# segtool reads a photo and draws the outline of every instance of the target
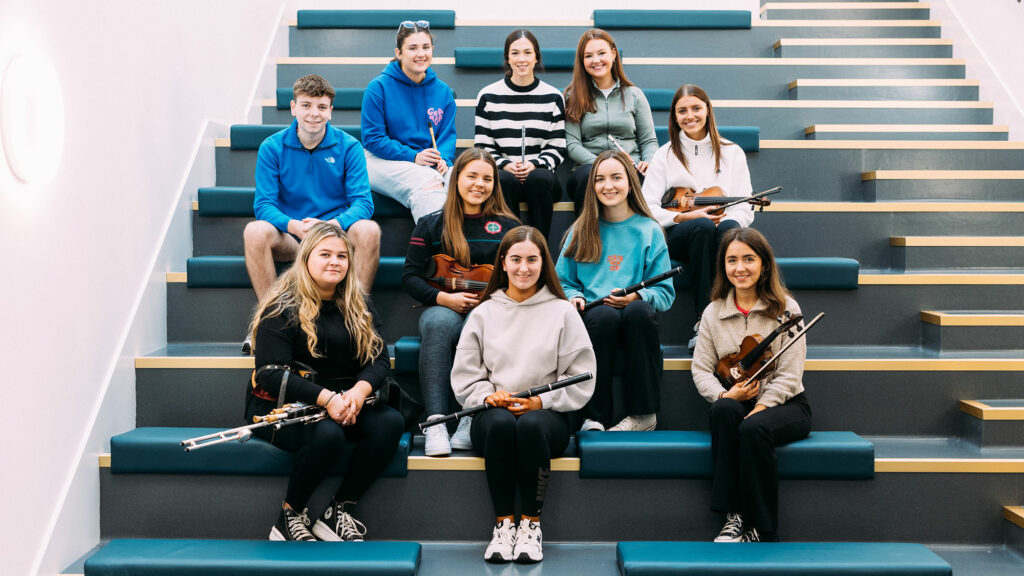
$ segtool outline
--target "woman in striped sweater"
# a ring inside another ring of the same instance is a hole
[[[553,204],[562,194],[555,171],[565,156],[564,105],[560,92],[534,75],[534,69],[543,62],[537,38],[528,30],[519,28],[506,38],[504,49],[505,78],[483,88],[478,95],[476,114],[475,146],[486,150],[491,154],[499,168],[500,183],[506,202],[518,217],[520,200],[527,202],[530,223],[547,236],[551,225]]]

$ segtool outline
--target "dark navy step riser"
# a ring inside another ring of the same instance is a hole
[[[1019,247],[930,247],[912,246],[910,247],[893,247],[893,268],[911,270],[920,269],[933,269],[937,267],[967,269],[1024,269],[1024,251]],[[949,233],[943,230],[943,234]]]
[[[938,180],[873,180],[865,181],[863,187],[864,199],[868,201],[895,201],[916,199],[1018,201],[1024,198],[1024,179],[1010,180]]]
[[[992,124],[992,108],[816,108],[810,107],[788,108],[722,107],[716,109],[716,121],[723,125],[760,126],[760,139],[804,139],[806,127],[816,124],[861,124],[869,121],[876,124]],[[474,111],[467,107],[459,107],[456,117],[456,128],[458,139],[470,139],[474,137]],[[336,110],[332,115],[331,123],[339,126],[360,125],[360,110]],[[263,107],[263,120],[264,124],[286,124],[292,121],[290,112],[272,107]],[[664,110],[653,110],[653,115],[656,126],[668,126],[668,112]],[[784,95],[775,99],[785,99]]]
[[[929,8],[883,9],[836,8],[828,9],[788,10],[769,9],[762,13],[761,18],[765,20],[927,20],[929,16]]]
[[[981,544],[1003,540],[1003,520],[993,511],[1024,498],[1024,488],[1014,474],[880,474],[872,481],[782,480],[780,494],[780,537],[788,541],[888,541]],[[286,477],[113,475],[104,469],[101,473],[101,538],[136,537],[265,539],[285,491]],[[709,511],[710,482],[706,480],[583,480],[574,472],[553,472],[543,516],[546,541],[711,540],[721,527],[721,516]],[[406,479],[381,478],[364,497],[356,514],[367,525],[369,539],[428,541],[487,541],[494,520],[483,472],[445,472],[411,471]],[[439,519],[435,502],[443,498],[447,514]],[[314,515],[321,509],[311,502]]]
[[[961,412],[960,417],[962,428],[961,436],[965,440],[977,446],[984,448],[1015,447],[1024,447],[1024,421],[1013,421],[981,420],[965,413]]]
[[[970,350],[974,351],[985,350],[1024,350],[1024,327],[1015,326],[940,326],[929,323],[922,323],[923,331],[923,345],[932,349],[945,352]]]
[[[979,131],[975,132],[946,131],[938,132],[933,131],[923,132],[874,132],[858,131],[856,132],[816,132],[806,135],[807,140],[882,140],[889,141],[912,140],[973,141],[1008,141],[1008,132]]]
[[[827,46],[783,45],[774,50],[774,57],[823,58],[952,58],[952,45],[894,45],[872,46]]]
[[[979,86],[813,86],[798,86],[789,90],[789,99],[806,100],[894,100],[979,101]]]
[[[1020,555],[1024,557],[1024,528],[1018,526],[1007,520],[1008,521],[1004,521],[1005,539],[1006,546]]]
[[[782,38],[938,38],[942,29],[938,26],[848,26],[832,27],[787,26],[783,27],[757,27],[747,30],[616,30],[610,31],[624,57],[677,56],[672,46],[686,46],[686,57],[758,57],[771,56],[773,43]],[[289,54],[293,57],[315,56],[384,57],[392,55],[395,47],[394,34],[384,30],[326,30],[312,29],[300,30],[292,26],[289,30]],[[453,57],[455,47],[501,47],[505,38],[515,27],[490,27],[466,26],[452,30],[435,30],[435,57]],[[573,48],[586,27],[558,27],[538,26],[530,29],[537,36],[542,52],[548,48]]]
[[[963,398],[1011,396],[1019,390],[1019,373],[932,371],[834,371],[811,370],[804,373],[805,389],[812,406],[814,430],[852,430],[863,435],[934,435],[950,437],[961,435],[962,426],[958,403]],[[176,426],[230,428],[243,425],[244,396],[251,369],[137,369],[136,374],[137,426]],[[658,428],[665,430],[708,430],[708,404],[697,392],[689,371],[669,370],[664,372],[661,384],[661,408],[658,414]],[[417,374],[397,373],[396,378],[415,398],[420,394]],[[899,408],[907,405],[912,397],[915,407],[912,412]]]
[[[919,78],[965,78],[965,66],[960,64],[934,64],[924,65],[910,64],[890,65],[854,64],[838,66],[827,64],[780,64],[771,59],[767,64],[712,65],[665,65],[627,64],[624,71],[631,81],[643,88],[673,89],[689,81],[700,85],[715,99],[763,99],[786,98],[789,83],[799,78]],[[294,64],[286,63],[277,65],[277,87],[289,87],[299,78],[307,74],[320,74],[336,87],[364,87],[381,72],[383,66],[375,64]],[[433,68],[439,77],[449,85],[460,98],[474,98],[480,89],[502,77],[501,69],[488,70],[456,68],[454,64],[434,64]],[[572,78],[569,71],[543,73],[544,81],[559,88],[567,86]],[[737,83],[735,78],[744,78],[743,82]]]

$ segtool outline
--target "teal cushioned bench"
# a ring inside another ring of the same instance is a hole
[[[251,284],[248,277],[243,256],[202,256],[189,258],[186,265],[187,277],[187,284],[189,288],[250,288]],[[404,257],[381,257],[377,275],[374,282],[374,288],[400,288],[402,268],[404,264]]]
[[[336,94],[332,105],[335,110],[360,110],[364,92],[363,88],[335,88]],[[293,92],[291,88],[277,88],[276,93],[276,108],[282,110],[290,109],[290,103],[293,96]]]
[[[454,48],[455,68],[478,69],[503,69],[504,52],[502,47],[470,47],[468,48]],[[573,70],[575,54],[575,48],[546,48],[542,51],[543,61],[543,67],[547,70]]]
[[[257,150],[264,140],[271,135],[288,127],[287,125],[247,125],[231,125],[230,132],[231,150],[240,151]],[[361,127],[353,125],[336,126],[358,140],[361,140]]]
[[[712,471],[711,440],[709,432],[661,430],[647,432],[633,432],[629,433],[584,431],[577,434],[581,478],[710,478]],[[874,447],[870,442],[851,432],[815,431],[807,438],[777,449],[780,478],[803,479],[870,479],[874,477]]]
[[[786,285],[791,290],[853,290],[858,288],[859,262],[854,259],[835,257],[803,257],[799,258],[776,258],[778,265]],[[683,266],[684,272],[674,278],[674,284],[677,291],[689,291],[691,282],[684,263],[672,260],[672,267]]]
[[[245,443],[231,442],[186,452],[180,444],[182,440],[218,432],[223,429],[205,428],[144,427],[135,429],[111,438],[111,472],[117,474],[201,474],[224,475],[289,475],[292,470],[293,455],[255,437]],[[383,475],[391,477],[405,477],[407,473],[407,463],[411,442],[411,434],[405,433],[400,441],[394,457]],[[344,461],[332,472],[339,475],[344,469]]]
[[[330,28],[340,28],[385,29],[396,30],[400,23],[404,21],[428,20],[432,29],[455,29],[455,11],[449,10],[298,10],[297,15],[297,28],[301,29]]]
[[[620,542],[617,546],[617,562],[623,576],[663,576],[669,574],[698,574],[705,576],[756,574],[760,576],[791,576],[797,574],[821,576],[949,576],[953,573],[950,565],[922,544],[894,543],[780,542],[749,545],[727,545],[711,542]]]
[[[751,15],[750,11],[724,10],[594,10],[594,26],[603,29],[751,29]]]
[[[176,576],[222,576],[228,574],[244,574],[250,576],[292,576],[296,574],[334,576],[341,574],[382,576],[411,576],[417,573],[421,555],[421,545],[414,542],[279,542],[232,540],[174,540],[116,539],[106,544],[85,562],[84,573],[89,576]]]
[[[255,189],[251,187],[205,187],[198,190],[198,215],[206,217],[254,217],[253,206]],[[378,219],[389,218],[411,218],[411,211],[396,201],[388,197],[373,192],[374,212],[374,217]]]
[[[748,153],[759,151],[759,127],[749,126],[723,126],[718,128],[720,136],[739,145],[741,149]],[[656,136],[658,140],[659,144],[663,145],[669,142],[668,128],[664,125],[658,125],[655,129]]]

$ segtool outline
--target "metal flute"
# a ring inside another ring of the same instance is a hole
[[[522,392],[511,395],[514,398],[529,398],[547,392],[552,391],[590,379],[593,377],[592,373],[586,372],[581,374],[569,377],[549,384],[538,386]],[[466,409],[459,412],[447,415],[440,418],[418,424],[421,432],[429,427],[446,423],[450,421],[457,421],[463,418],[486,410],[493,407],[485,402],[483,404]]]
[[[656,284],[666,279],[681,273],[684,269],[681,267],[677,267],[665,272],[625,288],[613,291],[609,296],[614,296],[621,297],[640,290],[650,285]],[[584,312],[602,304],[605,298],[601,298],[590,302],[585,305],[583,309]]]

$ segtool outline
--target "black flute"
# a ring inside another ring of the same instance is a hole
[[[573,376],[548,384],[535,387],[525,391],[512,395],[513,398],[529,398],[547,392],[552,391],[590,379],[594,376],[589,372],[584,373]],[[418,424],[421,432],[429,427],[470,416],[493,407],[486,403],[466,409],[459,412],[447,415],[440,418]]]
[[[666,279],[681,273],[684,269],[681,267],[676,267],[668,271],[645,280],[626,288],[614,291],[609,295],[620,297],[636,292],[650,285],[656,284]],[[590,302],[585,305],[583,309],[584,312],[602,304],[604,297]]]

